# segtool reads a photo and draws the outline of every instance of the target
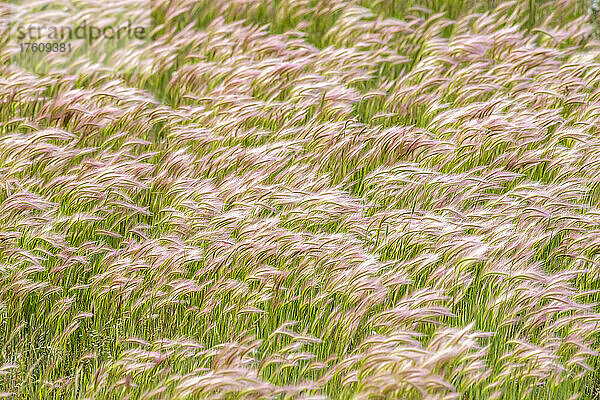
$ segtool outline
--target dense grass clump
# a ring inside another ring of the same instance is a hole
[[[146,3],[117,0],[66,2],[48,0],[0,4],[0,307],[0,399],[471,399],[594,400],[600,395],[600,53],[594,2],[573,1],[369,0],[159,0]],[[84,17],[89,25],[134,20],[152,27],[145,40],[71,41],[72,53],[20,54],[14,29],[19,20],[78,25]]]

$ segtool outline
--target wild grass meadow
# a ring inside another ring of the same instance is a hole
[[[599,400],[600,388],[600,1],[574,0],[35,0],[0,2],[0,399],[112,399],[117,400],[206,399]],[[132,19],[148,22],[145,38],[63,40],[71,51],[22,51],[17,24],[50,21],[64,25],[118,23]]]

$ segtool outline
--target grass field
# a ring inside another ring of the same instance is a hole
[[[0,3],[0,292],[0,399],[377,399],[600,400],[600,103],[600,53],[598,1],[338,0],[43,0]],[[134,19],[148,24],[145,38],[71,40],[72,51],[23,52],[17,42],[17,23],[79,24],[84,18],[90,25]]]

